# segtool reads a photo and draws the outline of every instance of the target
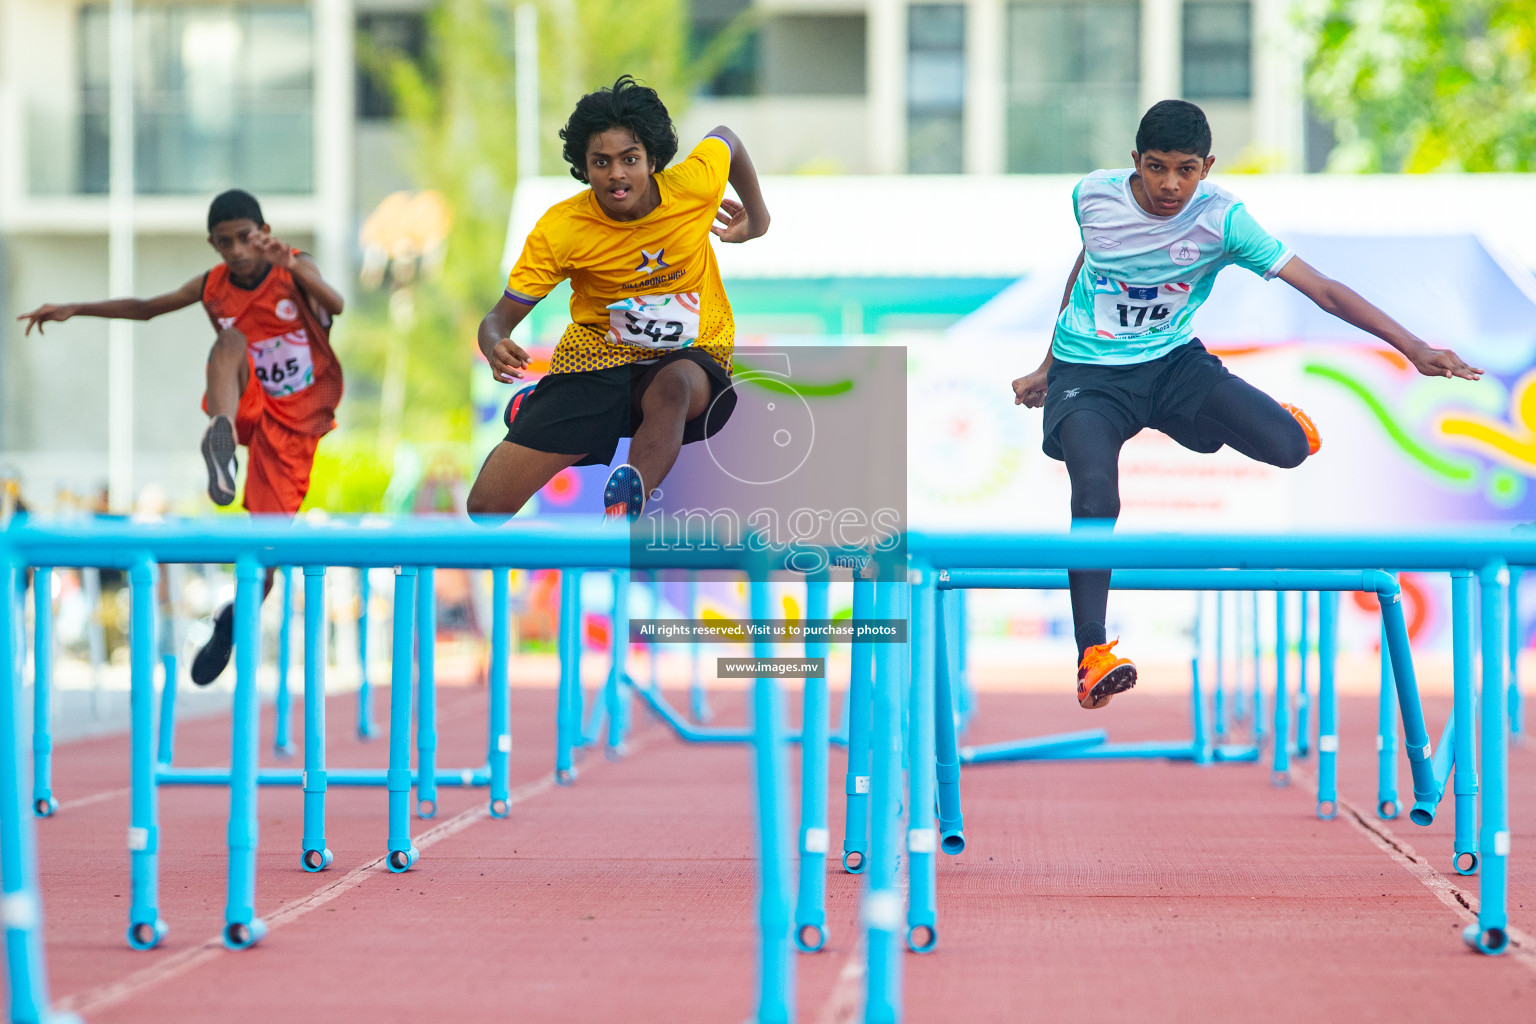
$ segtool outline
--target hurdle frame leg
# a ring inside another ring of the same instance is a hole
[[[1287,671],[1288,665],[1288,627],[1286,602],[1287,592],[1279,590],[1275,592],[1275,681],[1273,715],[1273,758],[1271,783],[1278,787],[1288,786],[1290,781],[1289,697]]]
[[[510,813],[510,757],[512,746],[508,661],[511,655],[510,644],[509,568],[499,567],[492,570],[492,618],[490,660],[487,676],[489,728],[487,758],[490,771],[489,813],[496,818],[504,818]]]
[[[1192,736],[1188,756],[1193,763],[1200,765],[1210,765],[1215,758],[1208,727],[1205,697],[1202,686],[1201,660],[1202,648],[1202,625],[1204,592],[1196,592],[1196,613],[1193,624],[1193,650],[1191,660],[1191,714]]]
[[[1507,714],[1505,670],[1506,640],[1505,636],[1506,594],[1510,574],[1501,560],[1485,566],[1478,574],[1481,597],[1482,700],[1481,805],[1479,909],[1477,922],[1466,927],[1462,937],[1473,948],[1489,956],[1506,952],[1509,943],[1507,913],[1507,860],[1510,844],[1507,785],[1508,749]]]
[[[303,567],[304,590],[304,721],[303,824],[301,867],[308,872],[322,871],[333,862],[333,855],[327,846],[325,834],[327,790],[325,716],[325,566],[309,565]]]
[[[359,686],[357,696],[357,713],[356,734],[358,739],[364,741],[371,740],[378,733],[374,718],[374,705],[369,663],[369,646],[371,586],[368,567],[358,568],[357,585],[358,589],[357,638],[359,666]]]
[[[277,571],[283,582],[276,665],[277,671],[277,688],[274,700],[275,720],[273,746],[274,752],[283,757],[290,757],[295,752],[292,737],[292,699],[290,681],[292,654],[292,630],[294,574],[291,566],[283,566]]]
[[[32,813],[37,817],[45,818],[53,815],[59,807],[52,786],[53,743],[51,725],[54,640],[52,606],[52,568],[39,566],[33,570],[33,595],[34,617],[33,644],[33,730],[31,746],[33,758]]]
[[[25,808],[24,757],[18,741],[16,699],[22,687],[18,664],[18,634],[23,622],[17,591],[21,571],[0,540],[0,589],[3,593],[3,605],[0,609],[0,720],[0,923],[4,930],[8,979],[8,1019],[27,1024],[76,1020],[71,1016],[52,1013],[43,939],[41,897],[37,882],[37,859],[33,821]]]
[[[1225,610],[1224,592],[1216,591],[1213,596],[1215,605],[1214,642],[1214,669],[1212,692],[1212,734],[1217,745],[1223,744],[1226,738],[1227,720],[1225,689]]]
[[[417,567],[400,566],[395,569],[394,612],[392,626],[392,649],[389,732],[389,757],[386,778],[388,819],[386,865],[391,872],[399,873],[409,870],[417,861],[419,853],[412,843],[410,834],[411,746],[413,671],[413,624],[416,601]]]
[[[583,571],[579,569],[564,569],[560,577],[560,609],[558,646],[560,670],[557,700],[555,782],[560,785],[570,785],[576,781],[578,774],[573,752],[582,740],[582,689],[580,666],[582,654],[581,621],[581,587]]]
[[[182,565],[173,563],[162,567],[167,590],[166,613],[160,623],[160,645],[162,684],[158,728],[158,746],[156,758],[159,766],[168,767],[174,764],[175,712],[179,677],[178,656],[181,649],[182,635],[177,612],[180,606],[179,596],[182,592]]]
[[[1383,820],[1395,820],[1401,811],[1398,788],[1398,766],[1397,757],[1398,735],[1396,704],[1396,691],[1386,635],[1386,628],[1383,622],[1380,653],[1380,688],[1378,704],[1378,732],[1377,736],[1378,770],[1377,817]]]
[[[417,710],[416,715],[417,763],[416,812],[421,819],[429,820],[437,814],[437,707],[435,663],[436,617],[435,568],[421,565],[417,570],[416,597],[414,611],[416,619]]]
[[[1454,813],[1453,870],[1464,876],[1476,874],[1480,857],[1477,832],[1477,798],[1479,787],[1476,756],[1476,736],[1473,619],[1473,573],[1467,570],[1452,571],[1453,691],[1454,751],[1452,755]]]
[[[695,642],[689,644],[690,670],[690,688],[689,693],[690,715],[696,725],[706,725],[712,718],[712,712],[709,706],[707,692],[703,682],[702,667],[702,645]],[[694,618],[698,608],[697,594],[698,586],[696,572],[688,571],[686,578],[685,590],[687,607],[686,618]]]
[[[1408,757],[1415,806],[1432,820],[1439,796],[1435,783],[1432,761],[1432,750],[1418,690],[1409,637],[1403,613],[1400,588],[1394,586],[1391,591],[1381,594],[1382,617],[1390,654],[1402,728],[1403,744]],[[1503,649],[1498,653],[1502,664]]]
[[[961,785],[961,768],[958,747],[958,718],[956,704],[958,673],[955,668],[959,645],[953,612],[957,591],[939,590],[936,594],[935,634],[934,729],[936,800],[938,812],[939,846],[945,854],[953,856],[963,852],[965,843]]]
[[[230,812],[228,828],[228,875],[223,942],[229,949],[244,949],[256,945],[265,934],[266,926],[255,914],[254,905],[257,848],[259,840],[257,808],[257,752],[259,744],[259,697],[257,686],[260,635],[259,620],[265,572],[253,557],[245,556],[236,562],[236,592],[234,618],[236,680],[232,716],[232,736],[230,774]]]
[[[794,917],[793,942],[802,953],[814,953],[822,948],[827,938],[825,904],[826,890],[825,863],[830,844],[827,823],[827,784],[829,741],[828,683],[824,667],[831,645],[824,639],[809,640],[804,644],[806,658],[823,658],[823,675],[805,679],[802,694],[801,751],[801,794],[799,840],[799,884]],[[829,585],[824,572],[807,578],[806,621],[822,621],[830,619]]]
[[[607,720],[605,755],[610,761],[622,759],[625,754],[628,729],[628,716],[626,712],[626,691],[628,643],[628,602],[631,574],[628,570],[615,570],[613,574],[614,590],[612,608],[611,649],[611,663],[603,697]]]
[[[899,664],[903,653],[896,644],[874,645],[875,657],[872,693],[873,720],[870,789],[870,843],[866,890],[863,895],[862,916],[866,937],[866,973],[865,1024],[898,1024],[901,1016],[902,963],[898,943],[904,917],[899,877],[901,821],[900,792],[902,754],[898,702],[900,693]],[[883,579],[873,584],[875,617],[899,617],[897,584]]]
[[[1299,591],[1299,615],[1298,636],[1299,658],[1295,713],[1295,752],[1298,759],[1307,758],[1311,753],[1310,732],[1311,699],[1309,682],[1309,671],[1312,647],[1311,626],[1311,591]]]
[[[923,562],[914,562],[908,576],[910,606],[908,656],[904,662],[910,675],[908,818],[906,837],[910,881],[906,939],[907,948],[914,953],[929,953],[937,947],[936,857],[939,839],[934,820],[936,748],[935,625],[936,610],[934,570]]]
[[[754,679],[752,695],[753,726],[752,755],[757,794],[760,884],[759,896],[760,958],[756,1022],[760,1024],[789,1024],[795,1013],[795,966],[791,952],[791,899],[786,867],[789,862],[788,838],[787,779],[781,697],[777,680],[768,676]],[[769,587],[765,573],[749,582],[751,618],[762,621],[770,617]],[[754,656],[762,660],[772,656],[772,643],[760,637],[754,641]]]
[[[1510,566],[1509,573],[1507,626],[1508,645],[1507,666],[1507,711],[1509,732],[1512,740],[1517,743],[1524,741],[1524,718],[1519,665],[1523,639],[1519,607],[1519,589],[1524,571],[1522,567]]]
[[[1323,820],[1333,820],[1338,812],[1337,775],[1338,737],[1338,698],[1336,686],[1337,658],[1337,615],[1339,595],[1336,591],[1319,592],[1318,607],[1318,765],[1317,816]]]
[[[1256,747],[1262,746],[1267,734],[1264,719],[1264,709],[1260,596],[1258,590],[1251,593],[1251,615],[1252,631],[1250,639],[1252,666],[1251,712],[1253,723],[1253,740]]]
[[[850,680],[846,703],[848,713],[845,821],[842,864],[846,872],[856,874],[864,872],[868,864],[871,787],[871,739],[875,658],[874,644],[866,641],[855,641],[850,646]],[[856,622],[874,618],[876,583],[856,575],[853,582],[852,618]]]
[[[155,565],[147,558],[137,559],[128,572],[130,595],[130,820],[129,837],[131,890],[127,939],[129,946],[143,951],[156,947],[167,929],[160,916],[158,882],[159,854],[158,798],[153,747],[154,601]]]

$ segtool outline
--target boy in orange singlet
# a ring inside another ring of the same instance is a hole
[[[30,328],[78,316],[146,320],[201,302],[217,335],[207,361],[203,407],[210,417],[201,445],[208,473],[208,494],[215,504],[226,507],[235,500],[237,442],[250,449],[243,505],[250,513],[293,516],[306,494],[318,439],[335,427],[334,412],[343,391],[341,368],[328,342],[331,322],[343,309],[343,297],[323,279],[314,259],[274,238],[255,198],[242,190],[229,190],[214,199],[208,213],[208,240],[223,262],[174,291],[148,299],[133,298],[60,305],[45,304],[21,316]],[[194,660],[191,673],[194,682],[205,686],[222,672],[232,651],[232,606],[225,606],[216,617],[213,635]],[[265,589],[273,585],[269,571]]]

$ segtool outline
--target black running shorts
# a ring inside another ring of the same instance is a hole
[[[597,370],[547,374],[521,402],[513,417],[511,400],[503,414],[504,423],[510,418],[505,441],[543,452],[586,455],[576,465],[611,464],[619,439],[633,436],[642,419],[642,396],[661,369],[680,360],[692,361],[702,368],[710,380],[711,396],[706,412],[685,424],[683,444],[710,438],[724,426],[736,406],[736,397],[730,376],[707,352],[690,346],[670,353],[653,363],[626,365]]]
[[[1195,427],[1195,416],[1217,383],[1232,375],[1215,355],[1210,354],[1197,338],[1158,358],[1145,362],[1123,365],[1074,363],[1055,359],[1048,372],[1044,417],[1043,451],[1051,458],[1063,460],[1058,434],[1062,421],[1074,411],[1085,409],[1099,413],[1118,429],[1124,442],[1146,427],[1166,433],[1188,449],[1209,454],[1221,448],[1222,442],[1205,435]]]

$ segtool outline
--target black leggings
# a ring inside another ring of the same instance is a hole
[[[1272,398],[1237,377],[1227,377],[1213,387],[1194,420],[1195,429],[1253,459],[1282,468],[1295,468],[1308,456],[1308,441],[1296,419]],[[1117,428],[1102,414],[1087,409],[1067,415],[1057,431],[1071,484],[1071,513],[1074,525],[1083,520],[1115,521],[1119,515],[1118,460],[1123,441]],[[1088,646],[1107,642],[1105,621],[1111,572],[1082,570],[1068,572],[1075,634],[1080,659]]]

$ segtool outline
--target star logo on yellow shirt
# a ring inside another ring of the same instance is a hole
[[[670,266],[664,259],[664,247],[654,253],[641,249],[642,259],[636,269],[635,274],[650,274]]]

